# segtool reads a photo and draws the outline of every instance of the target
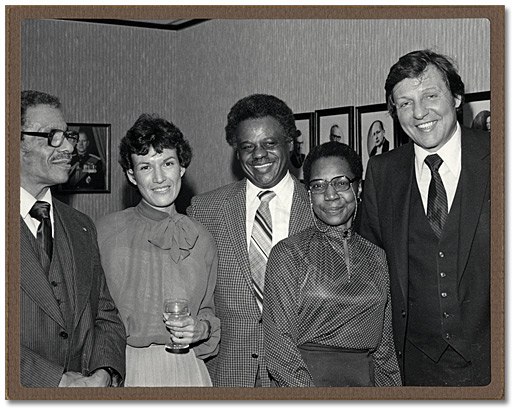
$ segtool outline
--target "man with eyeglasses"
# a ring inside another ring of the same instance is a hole
[[[59,99],[51,95],[36,91],[23,91],[21,95],[20,192],[20,269],[20,362],[21,385],[27,387],[101,387],[121,385],[125,372],[125,330],[107,287],[99,256],[95,227],[90,218],[53,198],[50,189],[54,185],[65,183],[68,178],[73,147],[70,141],[77,139],[77,134],[67,130]]]
[[[221,320],[221,343],[218,355],[206,362],[214,387],[270,387],[270,379],[267,372],[264,351],[262,310],[265,267],[270,249],[279,241],[312,225],[311,209],[305,187],[288,171],[290,155],[294,138],[299,135],[292,110],[280,99],[272,95],[254,94],[238,101],[231,109],[227,117],[226,140],[233,148],[245,176],[243,180],[194,197],[188,210],[188,215],[200,221],[212,233],[217,245],[219,261],[215,298],[216,313]]]
[[[447,57],[428,50],[419,50],[403,56],[391,68],[385,83],[386,99],[390,113],[412,140],[408,144],[369,160],[364,189],[361,234],[386,251],[391,280],[394,338],[404,386],[483,386],[491,381],[490,333],[490,142],[487,133],[462,127],[457,121],[457,112],[464,100],[464,84],[453,64]]]

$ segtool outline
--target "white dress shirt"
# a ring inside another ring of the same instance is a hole
[[[31,232],[37,238],[37,230],[39,226],[40,222],[36,219],[32,218],[29,213],[37,199],[24,189],[20,186],[20,212],[21,216]],[[54,236],[54,225],[53,210],[52,197],[50,189],[47,190],[43,197],[38,200],[46,202],[50,204],[50,215],[52,231],[52,235]]]
[[[272,247],[281,240],[287,238],[289,233],[289,226],[290,214],[294,190],[294,183],[288,171],[284,178],[275,186],[269,189],[263,189],[256,186],[247,179],[246,186],[246,219],[247,245],[249,250],[249,245],[256,212],[261,202],[257,196],[259,192],[267,190],[273,191],[276,195],[269,204],[269,208],[271,213],[273,233]]]
[[[421,196],[425,213],[427,213],[428,196],[428,192],[431,179],[431,171],[424,161],[427,156],[433,154],[437,154],[442,158],[443,162],[439,168],[439,172],[446,191],[448,202],[448,212],[450,211],[456,191],[461,170],[461,131],[460,126],[457,122],[457,128],[455,132],[448,142],[440,149],[436,153],[431,153],[414,143],[415,161],[415,168],[416,178]]]

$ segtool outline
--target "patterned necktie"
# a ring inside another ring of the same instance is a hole
[[[53,244],[52,235],[52,229],[50,217],[50,204],[46,202],[37,201],[30,210],[29,214],[40,222],[37,231],[37,241],[43,249],[47,257],[42,254],[41,260],[42,264],[47,272],[52,258],[52,249]]]
[[[425,162],[431,170],[431,179],[429,187],[428,196],[427,215],[431,228],[439,239],[448,216],[448,207],[446,191],[443,184],[442,180],[438,171],[443,161],[441,157],[436,154],[432,154],[425,158]]]
[[[262,311],[264,280],[266,265],[272,245],[272,225],[271,214],[269,208],[269,202],[277,195],[271,191],[262,191],[257,195],[261,201],[256,213],[250,241],[249,256],[252,279],[255,295],[260,311]]]

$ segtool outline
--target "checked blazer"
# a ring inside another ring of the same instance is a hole
[[[457,259],[457,290],[456,297],[461,309],[461,316],[465,337],[470,344],[472,365],[477,376],[473,380],[475,385],[486,385],[490,379],[490,217],[491,210],[490,185],[490,133],[461,127],[461,171],[457,191],[460,195],[461,205]],[[404,349],[408,325],[409,239],[410,210],[415,156],[412,142],[369,160],[363,195],[360,234],[386,251],[391,283],[394,339],[399,363],[403,374]]]
[[[258,370],[264,387],[270,386],[264,357],[263,328],[262,316],[255,299],[249,263],[246,235],[246,179],[236,182],[193,198],[187,212],[189,216],[195,218],[205,226],[213,236],[217,245],[219,259],[215,297],[216,314],[221,320],[221,343],[218,355],[210,359],[207,364],[214,386],[221,387],[255,387],[255,380]],[[291,209],[289,227],[289,235],[294,234],[312,225],[311,209],[306,189],[297,179],[291,176],[295,184]]]
[[[98,368],[109,367],[116,370],[124,379],[126,336],[124,327],[106,284],[105,277],[100,261],[95,227],[90,218],[53,198],[54,230],[54,252],[58,253],[69,300],[71,316],[64,316],[53,293],[51,284],[41,265],[36,240],[21,217],[20,248],[21,254],[20,297],[21,385],[27,387],[57,387],[64,372],[73,371],[87,375]]]

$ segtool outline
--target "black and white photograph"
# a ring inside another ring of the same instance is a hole
[[[316,110],[317,136],[317,144],[322,144],[328,141],[333,141],[340,142],[352,146],[354,145],[354,107],[352,106]]]
[[[64,193],[106,193],[110,192],[110,187],[109,183],[110,177],[110,125],[106,124],[88,124],[68,123],[69,130],[77,133],[77,139],[74,140],[75,147],[72,153],[71,163],[71,167],[69,171],[69,178],[67,182],[58,186],[58,191]]]
[[[358,143],[356,147],[361,156],[364,173],[366,169],[369,158],[382,154],[394,149],[395,145],[394,132],[394,121],[388,111],[386,104],[375,104],[356,108],[357,118],[357,123]]]
[[[314,142],[314,118],[315,114],[311,112],[302,113],[294,114],[296,128],[302,133],[296,137],[293,142],[293,148],[291,152],[289,168],[290,173],[292,174],[301,181],[303,181],[303,164],[306,156],[309,152]]]
[[[91,7],[7,6],[6,24],[9,79],[7,91],[7,161],[20,167],[6,170],[9,201],[6,219],[7,251],[6,396],[11,400],[483,400],[503,400],[505,386],[504,337],[504,176],[504,117],[496,108],[504,108],[504,7],[290,7],[181,6]]]
[[[483,92],[479,92],[467,94],[465,98],[465,102],[462,109],[463,121],[463,125],[473,129],[477,129],[491,132],[491,97],[490,91],[485,91]]]

